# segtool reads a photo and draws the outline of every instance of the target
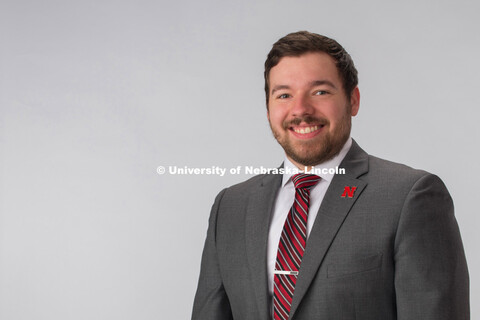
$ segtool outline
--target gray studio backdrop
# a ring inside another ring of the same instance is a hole
[[[337,38],[353,56],[360,73],[361,106],[359,115],[354,119],[352,135],[368,153],[436,173],[445,181],[454,199],[470,269],[472,302],[480,300],[480,271],[478,199],[478,139],[480,51],[478,1],[279,1],[22,1],[0,0],[0,320],[128,319],[187,319],[190,315],[210,207],[217,192],[250,176],[245,174],[207,175],[177,175],[169,173],[168,166],[207,168],[214,166],[231,169],[239,166],[276,167],[284,158],[267,125],[263,88],[263,61],[273,42],[286,33],[305,29]],[[480,305],[472,303],[472,319],[480,318]],[[163,176],[156,172],[163,165],[167,171]]]

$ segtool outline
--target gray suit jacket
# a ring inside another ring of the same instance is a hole
[[[469,287],[466,261],[450,195],[440,179],[429,173],[369,156],[355,142],[340,166],[346,169],[345,175],[335,175],[326,193],[307,243],[292,303],[290,320],[341,320],[345,319],[366,320],[469,320]],[[266,267],[267,237],[273,204],[282,179],[282,175],[261,175],[224,190],[218,195],[212,208],[202,260],[200,278],[194,303],[192,320],[271,320]],[[356,187],[353,197],[342,197],[345,187]]]

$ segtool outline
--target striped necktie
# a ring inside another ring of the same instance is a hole
[[[275,267],[274,276],[274,320],[288,320],[292,301],[297,278],[306,244],[307,222],[309,203],[309,192],[312,187],[316,185],[321,178],[315,175],[305,174],[297,174],[292,177],[295,188],[295,197],[294,202],[289,212],[280,238]]]

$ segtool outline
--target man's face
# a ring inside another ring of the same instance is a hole
[[[283,57],[277,65],[270,70],[269,77],[269,88],[268,118],[273,134],[285,151],[288,158],[298,167],[317,165],[332,158],[339,152],[350,135],[351,123],[351,116],[355,116],[358,112],[360,98],[358,88],[354,89],[351,97],[347,97],[344,91],[342,82],[333,59],[326,53],[317,52],[313,53],[307,53],[298,57]]]

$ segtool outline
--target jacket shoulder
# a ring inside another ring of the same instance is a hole
[[[404,164],[399,163],[379,158],[375,156],[370,155],[368,156],[369,162],[369,175],[387,178],[391,180],[409,181],[413,180],[415,181],[423,177],[432,174],[424,170],[416,169],[411,167]]]
[[[422,186],[438,186],[444,193],[448,194],[448,190],[441,178],[436,175],[421,169],[416,169],[406,165],[394,162],[369,155],[369,167],[368,174],[360,178],[368,183],[370,188],[376,192],[380,192],[384,195],[385,189],[394,194],[406,196],[410,193],[410,191]]]
[[[266,176],[267,178],[267,174],[261,174],[252,177],[242,182],[233,185],[227,188],[228,191],[233,192],[242,192],[250,190],[252,187],[260,185],[263,181]]]

